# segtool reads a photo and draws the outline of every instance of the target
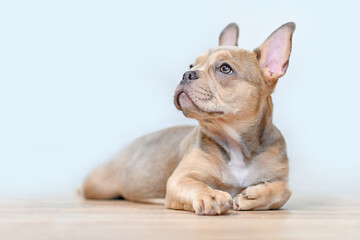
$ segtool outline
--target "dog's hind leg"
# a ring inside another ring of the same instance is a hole
[[[97,168],[92,172],[88,176],[83,184],[82,189],[82,193],[85,198],[90,199],[99,199],[97,200],[106,199],[111,199],[119,197],[121,195],[118,188],[119,183],[118,183],[116,171],[111,167],[113,167],[111,163],[106,164],[101,166]]]
[[[121,196],[127,200],[138,201],[153,198],[165,198],[166,184],[169,177],[177,166],[182,157],[182,151],[179,143],[188,135],[195,130],[193,127],[184,126],[182,127],[174,127],[146,135],[134,141],[126,147],[110,161],[94,170],[87,178],[83,185],[83,194],[85,198],[92,199],[112,199]]]

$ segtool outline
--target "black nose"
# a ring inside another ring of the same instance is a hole
[[[181,84],[186,84],[193,80],[195,80],[199,78],[197,75],[198,74],[194,71],[188,71],[186,72],[185,72],[182,79]]]

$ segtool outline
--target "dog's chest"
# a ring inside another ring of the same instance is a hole
[[[228,162],[228,166],[232,175],[236,182],[236,185],[240,186],[244,186],[243,185],[248,174],[248,170],[246,166],[244,157],[241,151],[242,150],[232,150],[230,153],[230,161]]]

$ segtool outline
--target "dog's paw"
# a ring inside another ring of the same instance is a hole
[[[230,194],[226,192],[218,190],[213,190],[210,194],[206,194],[200,195],[196,198],[193,201],[193,209],[197,215],[217,215],[222,214],[226,212],[233,207],[233,200]]]
[[[233,206],[234,210],[264,210],[268,209],[269,206],[267,196],[268,195],[266,187],[263,185],[255,185],[257,186],[252,186],[247,188],[241,193],[235,196]]]

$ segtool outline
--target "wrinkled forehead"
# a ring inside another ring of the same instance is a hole
[[[202,66],[206,65],[207,66],[215,64],[218,62],[226,61],[230,61],[234,63],[239,63],[243,61],[244,60],[254,59],[254,58],[256,54],[253,52],[248,50],[233,46],[222,46],[220,47],[212,48],[206,51],[199,56],[196,60],[195,64],[199,66],[199,67]]]

